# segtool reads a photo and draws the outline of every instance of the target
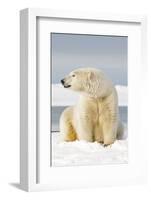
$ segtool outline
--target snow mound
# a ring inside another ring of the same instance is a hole
[[[59,139],[59,132],[55,133],[52,133],[52,166],[78,166],[91,165],[112,164],[123,164],[128,163],[128,143],[127,139],[122,140],[118,140],[113,144],[111,146],[105,147],[99,143],[95,142],[91,143],[91,142],[82,141],[66,142],[60,142]]]
[[[64,88],[61,84],[52,84],[52,106],[68,106],[76,104],[74,103],[77,102],[78,98],[79,94],[78,96],[78,93],[74,92],[69,89]]]
[[[73,90],[62,88],[64,87],[60,84],[52,84],[52,106],[68,106],[73,105],[77,102],[79,94],[75,92],[71,91]],[[127,88],[126,86],[118,85],[117,84],[116,89],[118,94],[119,102],[119,106],[126,106],[127,104]]]
[[[119,104],[121,106],[127,106],[128,104],[128,88],[125,86],[120,85],[116,85],[115,87],[117,91]]]

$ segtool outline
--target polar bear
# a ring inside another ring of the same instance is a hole
[[[65,141],[84,140],[90,142],[96,141],[106,146],[113,144],[117,138],[117,136],[123,134],[123,128],[122,124],[119,119],[118,103],[118,99],[116,90],[110,79],[104,74],[101,70],[93,68],[80,68],[73,71],[67,76],[63,79],[61,81],[64,87],[70,89],[74,91],[79,92],[80,95],[79,100],[76,105],[66,108],[61,115],[60,120],[60,128],[61,138]]]

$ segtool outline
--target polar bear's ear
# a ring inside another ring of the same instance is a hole
[[[91,80],[95,80],[95,76],[94,72],[90,71],[89,73],[88,71],[88,79]]]

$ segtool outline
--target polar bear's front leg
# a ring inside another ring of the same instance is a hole
[[[84,118],[79,118],[77,122],[78,122],[77,125],[76,130],[77,134],[77,138],[80,140],[84,140],[89,142],[93,142],[93,131],[92,122],[88,119],[86,118],[88,117],[82,117]]]
[[[103,131],[104,145],[105,146],[112,144],[115,142],[117,135],[117,123],[115,122],[109,122],[111,123],[107,122],[104,122],[103,127]]]
[[[60,129],[61,137],[61,141],[72,141],[76,140],[76,133],[74,128],[72,124],[73,112],[73,107],[69,107],[65,109],[62,114],[60,118]]]
[[[102,122],[103,133],[104,145],[105,146],[109,145],[114,143],[117,137],[118,122],[119,117],[118,110],[118,103],[117,94],[116,90],[113,90],[113,91],[109,96],[104,99],[103,105]]]

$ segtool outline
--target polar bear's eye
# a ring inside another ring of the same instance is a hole
[[[72,77],[75,77],[75,74],[73,74]]]

